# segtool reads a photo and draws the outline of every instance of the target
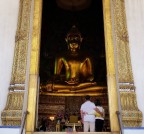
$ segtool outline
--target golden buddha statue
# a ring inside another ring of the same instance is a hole
[[[93,73],[92,58],[84,53],[81,52],[80,49],[81,44],[83,39],[81,36],[81,34],[76,27],[74,25],[68,33],[65,39],[67,43],[68,47],[68,51],[64,53],[60,54],[56,57],[55,64],[54,74],[53,81],[47,84],[46,88],[47,86],[48,91],[51,91],[59,93],[66,93],[70,92],[75,93],[87,91],[91,91],[96,90],[96,82],[93,81],[94,79]]]

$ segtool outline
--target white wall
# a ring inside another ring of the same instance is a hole
[[[0,127],[0,134],[20,134],[20,128],[16,127],[11,128],[13,127]]]
[[[143,112],[144,115],[144,103],[143,105],[144,99],[144,7],[144,0],[125,0],[126,4],[126,12],[128,28],[129,40],[130,51],[131,57],[132,67],[134,79],[135,84],[136,88],[136,93],[138,106],[139,110]],[[144,120],[143,118],[142,126],[144,126]]]
[[[124,130],[124,134],[144,134],[144,128],[127,128],[125,129]]]
[[[10,77],[12,69],[13,58],[15,42],[14,43],[15,37],[15,36],[17,25],[19,0],[0,0],[0,114],[3,109],[4,109],[6,102],[8,90],[9,85],[10,81]],[[0,126],[1,124],[1,113],[0,115]]]

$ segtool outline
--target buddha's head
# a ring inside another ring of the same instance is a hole
[[[69,48],[72,52],[76,52],[79,48],[80,50],[80,46],[83,38],[82,39],[81,34],[75,25],[74,25],[67,34],[66,38],[65,39],[68,45],[68,50]]]
[[[68,33],[67,34],[66,38],[65,39],[68,44],[73,43],[78,43],[78,45],[80,45],[83,39],[81,36],[81,34],[76,26],[75,25],[73,26],[72,27]]]

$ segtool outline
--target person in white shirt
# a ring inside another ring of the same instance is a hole
[[[96,108],[99,109],[99,112],[96,112],[95,123],[95,131],[98,132],[102,132],[103,127],[104,123],[104,118],[105,112],[104,114],[104,109],[101,104],[100,100],[97,99],[95,102]]]
[[[95,114],[91,114],[92,110],[93,112],[95,108],[96,110],[96,107],[94,103],[90,101],[90,97],[88,94],[86,97],[85,95],[85,100],[86,100],[81,106],[80,110],[83,126],[84,124],[84,132],[89,132],[90,129],[90,132],[95,132]]]

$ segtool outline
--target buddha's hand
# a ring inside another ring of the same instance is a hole
[[[97,85],[97,83],[96,82],[92,82],[91,85]]]
[[[64,81],[68,84],[78,84],[79,82],[77,78],[71,78],[70,80],[66,81]]]
[[[94,80],[94,76],[92,75],[91,75],[87,77],[87,81],[93,82],[92,81]]]

